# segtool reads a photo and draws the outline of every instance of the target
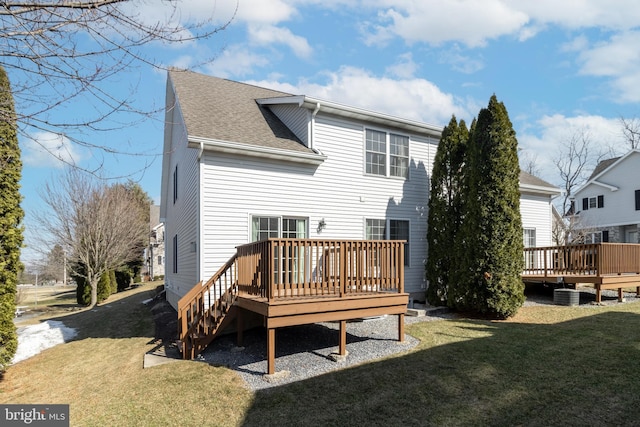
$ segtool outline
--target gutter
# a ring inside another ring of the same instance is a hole
[[[292,162],[316,165],[320,165],[326,160],[327,156],[319,153],[315,150],[311,152],[294,151],[290,150],[233,142],[218,140],[213,140],[200,137],[189,136],[187,145],[191,148],[200,148],[202,153],[206,147],[208,151],[228,153],[248,156],[273,159]]]

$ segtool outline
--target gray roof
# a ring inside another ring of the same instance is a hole
[[[520,178],[520,184],[541,187],[547,187],[550,189],[559,189],[554,185],[549,183],[537,177],[526,172],[521,170],[519,180]]]
[[[261,107],[256,103],[256,99],[273,97],[292,96],[286,93],[188,71],[171,70],[169,76],[175,91],[177,102],[181,109],[189,137],[196,137],[220,141],[241,143],[257,146],[312,153],[314,152],[303,145],[291,130],[287,127],[266,107]]]
[[[603,160],[599,162],[590,176],[587,181],[589,181],[594,178],[622,157],[616,157],[609,159]]]

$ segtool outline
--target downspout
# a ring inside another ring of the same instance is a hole
[[[200,146],[199,151],[197,157],[198,160],[200,161],[203,154],[204,149],[204,145],[203,141],[200,141]]]
[[[321,106],[320,102],[316,102],[316,107],[312,114],[310,138],[309,139],[309,147],[310,149],[315,151],[313,147],[315,128],[315,118],[321,107]]]

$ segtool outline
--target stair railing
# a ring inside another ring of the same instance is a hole
[[[237,297],[238,291],[238,285],[237,280],[238,274],[237,253],[226,263],[205,283],[200,282],[178,301],[178,333],[183,359],[191,359],[201,352],[213,339],[222,321],[233,305]]]

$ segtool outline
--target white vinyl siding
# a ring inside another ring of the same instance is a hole
[[[167,299],[175,308],[178,299],[194,286],[201,278],[198,273],[199,261],[197,253],[191,252],[191,243],[197,244],[199,233],[199,166],[196,149],[187,148],[185,128],[179,124],[183,123],[180,108],[173,108],[168,119],[172,123],[171,130],[172,145],[167,166],[171,177],[167,186],[163,188],[163,197],[166,211],[165,236],[176,236],[177,254],[174,244],[166,245],[165,257],[172,261],[170,266],[166,264],[165,273],[165,287],[167,291]],[[177,272],[173,268],[175,264]]]
[[[325,115],[321,112],[316,116],[314,146],[327,156],[327,160],[318,167],[265,159],[241,157],[227,154],[205,152],[203,158],[203,240],[201,244],[204,253],[203,276],[208,278],[235,253],[235,247],[251,241],[251,218],[258,216],[268,217],[286,215],[286,218],[307,218],[308,237],[327,239],[364,239],[363,218],[400,218],[411,220],[411,240],[410,267],[405,270],[405,287],[408,292],[424,291],[424,261],[426,257],[426,223],[429,181],[428,176],[437,147],[438,139],[412,136],[409,140],[411,156],[408,162],[411,180],[372,180],[362,173],[363,154],[364,125]],[[319,234],[318,225],[324,219],[326,226]]]
[[[575,195],[575,206],[579,211],[578,217],[581,225],[584,224],[584,228],[601,228],[627,225],[632,224],[640,224],[640,211],[636,209],[635,191],[638,190],[638,170],[640,166],[640,152],[632,152],[618,163],[599,177],[596,181],[614,187],[616,191],[594,182],[578,190]],[[587,199],[590,208],[585,210],[583,204],[583,199]],[[597,196],[602,196],[602,207],[598,208]],[[591,208],[593,199],[596,199],[596,208]]]
[[[301,140],[304,145],[309,146],[309,131],[310,113],[308,110],[299,108],[297,106],[287,105],[274,105],[269,107],[274,114]]]
[[[535,244],[539,247],[549,246],[553,245],[552,238],[552,211],[549,196],[537,196],[529,194],[521,194],[520,203],[520,207],[523,229],[535,230]]]

